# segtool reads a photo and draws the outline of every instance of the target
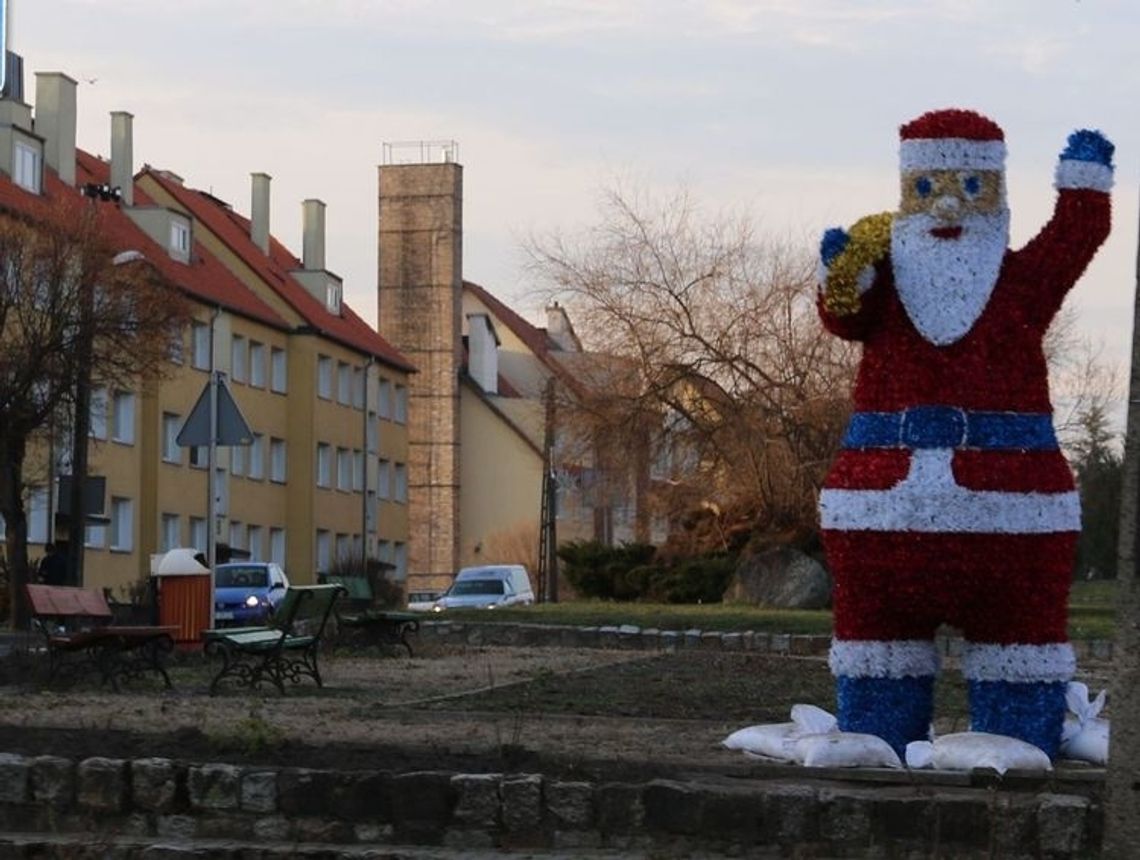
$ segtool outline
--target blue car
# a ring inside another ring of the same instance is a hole
[[[259,625],[267,622],[284,597],[289,583],[284,571],[279,565],[269,562],[236,562],[218,565],[215,570],[215,626],[244,625]]]

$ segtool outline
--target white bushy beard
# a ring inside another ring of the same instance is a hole
[[[950,345],[969,332],[987,305],[997,281],[1008,242],[1009,210],[1003,209],[995,213],[965,215],[959,222],[963,232],[955,239],[940,239],[929,232],[945,224],[926,213],[894,217],[892,228],[891,254],[896,290],[911,321],[925,339],[938,346]]]

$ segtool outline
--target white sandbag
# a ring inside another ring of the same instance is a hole
[[[877,736],[859,733],[833,732],[826,734],[816,734],[802,737],[794,743],[798,760],[806,767],[880,767],[901,768],[902,764],[898,756],[886,741]]]
[[[837,730],[837,720],[835,716],[816,706],[808,704],[795,704],[791,710],[791,718],[797,727],[801,735],[830,733]]]
[[[1109,721],[1098,717],[1105,704],[1107,692],[1103,689],[1094,701],[1089,702],[1087,685],[1079,682],[1069,682],[1066,691],[1066,703],[1071,713],[1066,715],[1062,735],[1060,751],[1063,758],[1085,761],[1101,765],[1107,764],[1109,737]]]
[[[939,736],[932,742],[916,741],[907,745],[905,758],[908,766],[912,768],[931,767],[942,770],[971,770],[977,768],[991,768],[1001,774],[1011,769],[1038,770],[1052,770],[1052,765],[1046,753],[1038,747],[1016,738],[980,732],[965,732]]]
[[[734,732],[722,741],[722,745],[731,750],[741,750],[747,754],[764,756],[783,761],[795,761],[794,742],[798,736],[796,722],[787,723],[751,726]]]

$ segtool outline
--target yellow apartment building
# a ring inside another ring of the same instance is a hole
[[[268,234],[268,178],[255,174],[252,218],[245,219],[209,194],[187,188],[174,174],[148,168],[134,175],[132,115],[112,113],[110,159],[96,157],[75,148],[76,83],[64,74],[37,74],[35,110],[23,102],[22,86],[13,86],[0,105],[0,186],[8,184],[3,207],[19,211],[24,201],[81,194],[86,187],[116,188],[119,198],[91,203],[105,208],[116,247],[136,252],[191,300],[194,316],[163,380],[142,380],[134,391],[109,390],[94,381],[88,473],[99,493],[85,527],[83,585],[104,587],[122,595],[148,575],[153,555],[179,545],[205,550],[210,528],[217,544],[240,556],[280,561],[294,582],[309,582],[341,558],[365,554],[391,563],[399,576],[406,572],[408,534],[407,433],[409,362],[343,302],[341,280],[325,269],[323,204],[306,200],[305,258],[300,261]],[[217,448],[215,522],[207,522],[208,448],[179,448],[177,434],[213,371],[221,374],[254,435],[252,445]],[[43,543],[68,539],[68,516],[60,511],[59,474],[67,475],[66,441],[46,433],[28,466],[29,555],[36,558]]]

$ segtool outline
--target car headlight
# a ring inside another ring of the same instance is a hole
[[[444,607],[438,604],[436,604],[432,606],[432,611],[437,612],[442,612],[444,608]]]
[[[261,600],[258,596],[254,595],[249,595],[244,602],[247,607],[251,608],[255,608],[261,605]]]

